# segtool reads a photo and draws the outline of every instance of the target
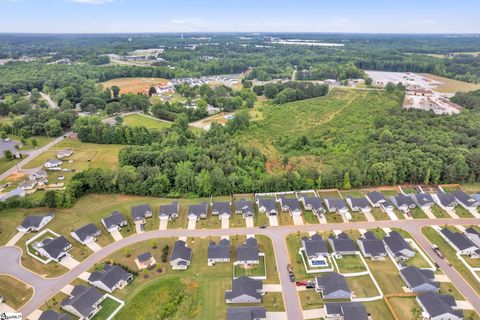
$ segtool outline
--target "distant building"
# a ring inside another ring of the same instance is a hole
[[[82,227],[72,231],[71,234],[72,238],[73,238],[78,241],[82,244],[85,245],[93,241],[96,241],[99,236],[101,235],[101,231],[97,228],[95,224],[91,223],[88,224],[83,226]]]
[[[109,233],[120,230],[123,226],[124,227],[128,225],[128,223],[126,219],[120,212],[116,211],[113,211],[110,216],[107,217],[102,219],[102,223]]]
[[[91,273],[87,281],[92,285],[107,292],[111,293],[117,289],[123,289],[127,284],[133,280],[133,275],[125,270],[121,267],[117,265],[112,265],[106,264],[103,271],[96,271]]]

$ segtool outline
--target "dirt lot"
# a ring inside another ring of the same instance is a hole
[[[144,93],[144,94],[148,93],[148,89],[152,86],[156,86],[164,84],[168,82],[168,80],[161,78],[117,78],[99,84],[104,88],[109,88],[114,85],[120,87],[120,94],[131,93]]]

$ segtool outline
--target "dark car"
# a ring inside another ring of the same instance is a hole
[[[258,228],[263,229],[267,228],[267,226],[266,225],[262,225]]]

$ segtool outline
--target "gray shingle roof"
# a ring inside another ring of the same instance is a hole
[[[389,235],[384,237],[383,240],[385,243],[389,248],[395,255],[401,251],[405,249],[407,249],[413,251],[410,246],[402,236],[396,231],[393,231],[389,233]]]
[[[424,206],[429,205],[434,203],[434,201],[432,195],[427,193],[416,193],[418,194],[413,194],[413,196],[416,200],[417,202],[420,206]]]
[[[21,224],[21,226],[27,229],[30,228],[38,228],[45,216],[53,216],[53,213],[49,213],[46,215],[41,215],[43,216],[37,215],[39,216],[35,215],[26,216],[23,220]]]
[[[422,285],[430,285],[434,287],[439,289],[440,287],[439,283],[434,281],[435,277],[433,271],[424,269],[420,269],[414,266],[408,266],[400,271],[400,272],[406,281],[409,286],[413,289]]]
[[[452,194],[448,194],[443,192],[439,192],[438,191],[437,196],[441,204],[446,207],[450,207],[455,205],[456,204],[456,200],[454,196]]]
[[[474,199],[470,196],[463,192],[463,191],[458,190],[454,192],[453,193],[454,198],[455,197],[458,202],[460,202],[466,206],[471,207],[477,207],[479,204],[479,202]]]
[[[332,245],[332,249],[337,252],[348,252],[357,251],[357,249],[354,242],[347,234],[342,232],[337,236],[336,237],[332,235],[329,238]]]
[[[103,294],[98,291],[95,287],[90,287],[88,288],[82,285],[78,285],[74,287],[71,293],[71,297],[67,298],[62,302],[62,306],[70,305],[81,314],[86,317],[94,310],[93,306],[103,297]]]
[[[144,219],[146,215],[148,212],[152,212],[150,205],[146,204],[137,206],[131,208],[131,216],[133,220]]]
[[[244,200],[240,200],[235,203],[236,209],[238,211],[242,211],[242,213],[254,213],[253,204],[253,202],[251,201]]]
[[[203,214],[207,214],[208,206],[209,205],[205,202],[204,202],[200,204],[193,204],[189,206],[188,211],[188,215],[190,215],[192,214],[198,217]]]
[[[319,197],[305,197],[304,200],[304,205],[306,206],[310,206],[314,209],[312,210],[323,210],[324,212],[324,208],[322,204],[322,199]]]
[[[171,257],[171,260],[175,260],[179,258],[185,260],[189,261],[191,260],[192,250],[191,248],[187,247],[185,241],[181,240],[177,240],[174,245]]]
[[[141,254],[136,258],[141,262],[149,261],[152,258],[152,254],[150,252],[146,252]]]
[[[212,205],[212,212],[218,212],[219,215],[226,213],[226,214],[230,214],[231,213],[230,204],[229,202],[213,202]]]
[[[225,259],[230,258],[230,241],[227,239],[221,239],[218,244],[216,242],[212,241],[209,242],[208,251],[208,259]]]
[[[282,197],[281,202],[282,207],[287,207],[292,211],[300,210],[300,205],[298,199],[294,198],[283,198]]]
[[[243,276],[232,280],[232,290],[225,293],[226,299],[233,299],[243,295],[247,295],[252,297],[256,299],[261,299],[261,291],[263,287],[262,281]]]
[[[108,288],[112,289],[121,281],[128,281],[128,279],[132,277],[132,274],[126,271],[121,267],[117,265],[110,265],[106,264],[103,271],[96,271],[91,274],[88,280],[92,282],[96,281],[100,281]]]
[[[465,234],[457,232],[453,232],[446,228],[443,228],[441,231],[443,235],[449,239],[459,250],[464,250],[468,249],[472,247],[476,247],[475,243],[472,242]]]
[[[364,237],[359,239],[359,241],[361,241],[363,245],[364,250],[366,254],[369,254],[375,257],[381,255],[386,254],[386,250],[384,244],[381,240],[377,239],[373,233],[368,231],[362,236]]]
[[[359,302],[337,302],[333,303],[325,303],[325,307],[326,309],[327,315],[342,315],[344,320],[368,320],[368,315],[366,310],[363,304]]]
[[[328,254],[328,252],[325,241],[322,238],[319,234],[315,234],[310,237],[311,238],[303,237],[302,240],[303,244],[305,248],[305,253],[309,256],[315,256],[319,254],[324,254],[324,255]]]
[[[317,283],[320,288],[322,288],[323,294],[325,297],[339,290],[347,292],[351,292],[348,283],[343,275],[333,272],[329,272],[321,276],[316,277]]]
[[[259,207],[265,207],[267,212],[271,212],[273,211],[277,212],[276,201],[273,199],[264,198],[260,198],[259,201]]]
[[[373,191],[367,194],[368,198],[375,204],[379,204],[387,201],[386,197],[380,192],[378,191]]]
[[[67,249],[71,244],[67,241],[65,237],[61,236],[58,237],[53,239],[48,239],[48,238],[42,241],[43,246],[42,247],[49,255],[51,257],[55,259],[58,259],[62,253],[66,251]]]
[[[415,204],[412,198],[406,195],[402,194],[397,194],[396,196],[392,196],[391,198],[394,203],[399,207],[406,206],[411,206],[415,205]]]
[[[227,320],[249,320],[262,319],[266,319],[266,309],[263,307],[238,307],[236,308],[228,308],[227,311]]]
[[[52,310],[47,310],[49,311],[43,311],[38,320],[71,320],[71,317],[65,314],[60,314]]]
[[[334,210],[347,209],[347,204],[345,201],[345,200],[337,198],[326,198],[325,201],[329,210]]]
[[[461,310],[456,310],[451,307],[456,306],[455,300],[451,296],[447,295],[441,295],[437,293],[433,292],[426,292],[419,295],[418,298],[424,307],[431,317],[436,317],[448,314],[456,315],[457,317],[462,318],[463,314]]]
[[[117,211],[113,211],[110,216],[104,218],[103,221],[107,228],[107,229],[112,227],[115,226],[123,224],[127,222],[126,218],[119,212]]]
[[[170,216],[174,215],[178,215],[179,206],[177,202],[172,202],[174,203],[168,204],[160,205],[159,215],[161,216],[163,215]]]
[[[88,237],[93,236],[99,233],[100,232],[96,225],[92,223],[85,225],[73,231],[81,241],[83,241],[87,239]]]
[[[241,245],[237,246],[237,261],[244,261],[259,260],[259,249],[257,240],[255,238],[251,237],[252,238],[247,238],[243,245]]]
[[[363,198],[349,198],[350,201],[352,206],[352,210],[354,208],[360,208],[358,209],[367,208],[371,208],[371,206],[369,202],[366,198],[362,197]]]

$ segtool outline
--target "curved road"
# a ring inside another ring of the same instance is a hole
[[[134,243],[161,237],[205,237],[212,236],[258,234],[268,236],[272,240],[284,298],[285,307],[288,319],[303,319],[303,314],[295,285],[290,281],[286,266],[290,262],[285,240],[286,236],[294,232],[371,229],[386,227],[398,227],[407,230],[422,248],[440,267],[455,285],[461,293],[472,305],[476,311],[480,313],[480,297],[474,290],[461,276],[458,272],[433,253],[430,247],[431,245],[421,232],[423,226],[454,224],[480,224],[480,219],[476,218],[470,219],[438,219],[432,220],[428,219],[393,221],[362,222],[295,226],[282,226],[263,229],[256,228],[206,229],[191,230],[183,229],[173,229],[149,231],[138,235],[133,235],[111,244],[92,254],[76,267],[60,277],[49,279],[43,278],[19,266],[22,252],[18,247],[0,247],[0,274],[5,274],[13,276],[31,285],[35,291],[31,300],[22,307],[19,311],[26,315],[30,314],[82,273],[114,252]]]

